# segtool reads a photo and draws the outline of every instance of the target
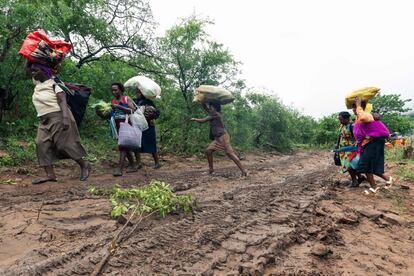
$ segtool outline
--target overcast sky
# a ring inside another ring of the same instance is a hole
[[[242,75],[249,87],[264,87],[273,91],[286,104],[294,106],[308,115],[319,117],[346,109],[344,102],[345,95],[353,90],[368,86],[378,86],[383,94],[400,93],[406,98],[414,98],[414,1],[358,0],[339,1],[335,0],[290,0],[280,1],[262,0],[248,1],[226,0],[149,0],[156,20],[159,24],[157,34],[164,34],[165,30],[179,22],[179,18],[187,17],[194,14],[214,20],[215,24],[207,30],[213,39],[225,45],[238,61],[242,62]],[[409,105],[414,108],[414,102]]]

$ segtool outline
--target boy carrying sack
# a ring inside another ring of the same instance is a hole
[[[209,166],[209,172],[210,174],[214,173],[213,162],[213,152],[220,150],[224,151],[230,159],[231,158],[241,171],[243,176],[247,176],[247,172],[241,163],[239,159],[235,153],[230,143],[230,137],[225,128],[222,117],[220,113],[221,109],[220,103],[216,102],[210,102],[201,106],[208,112],[208,116],[204,118],[192,118],[191,121],[202,123],[209,122],[210,128],[210,139],[214,141],[210,144],[206,150],[206,153]]]

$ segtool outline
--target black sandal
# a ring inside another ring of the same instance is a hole
[[[137,168],[139,167],[135,165],[130,167],[126,170],[126,173],[130,173],[137,172],[139,168]]]
[[[347,187],[348,188],[355,188],[359,187],[360,183],[359,180],[354,180],[356,181],[352,181]]]
[[[84,176],[81,175],[80,177],[80,181],[86,181],[88,178],[90,174],[91,170],[92,169],[90,164],[88,162],[87,169],[88,171],[86,175]]]
[[[33,185],[36,185],[41,184],[47,182],[57,182],[57,179],[55,178],[41,178],[37,179],[34,179],[32,182]]]
[[[123,175],[122,171],[118,168],[119,169],[115,169],[113,173],[114,178],[115,177],[118,177]]]
[[[358,185],[367,180],[368,179],[364,176],[360,176],[362,177],[359,177],[357,181],[358,181]]]

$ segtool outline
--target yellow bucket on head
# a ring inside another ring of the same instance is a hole
[[[370,100],[376,96],[379,93],[380,89],[381,88],[373,87],[367,87],[365,88],[359,89],[352,92],[346,96],[345,101],[346,107],[349,109],[351,109],[355,101],[355,97],[359,97],[361,100],[366,102]]]

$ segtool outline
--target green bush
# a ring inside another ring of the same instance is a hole
[[[338,115],[336,114],[332,114],[332,115],[324,117],[318,122],[318,127],[317,127],[315,140],[316,144],[323,145],[332,145],[334,148],[338,139],[339,132],[339,128],[340,124],[338,120]]]
[[[34,139],[13,136],[5,138],[1,141],[0,146],[0,150],[8,152],[8,154],[0,159],[0,165],[5,166],[15,166],[29,162],[37,161],[36,160],[35,144]]]

